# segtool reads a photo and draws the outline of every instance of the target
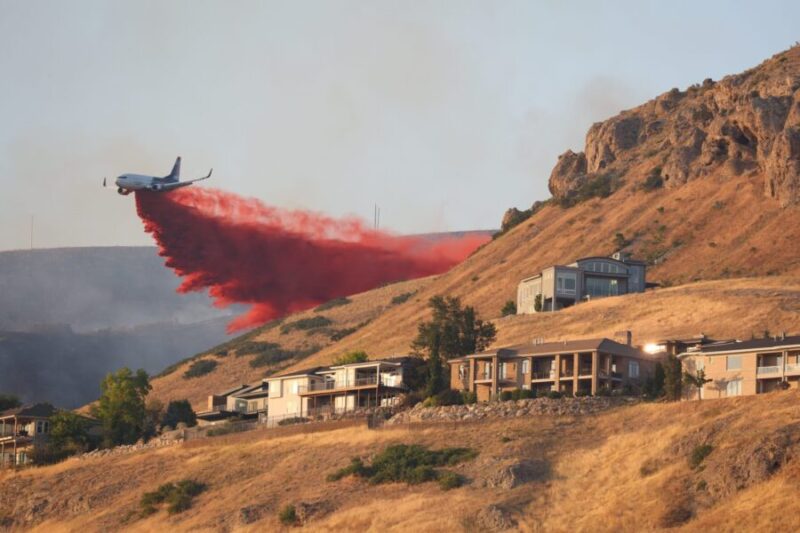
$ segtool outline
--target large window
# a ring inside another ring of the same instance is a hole
[[[484,379],[491,379],[492,375],[492,363],[487,361],[484,365],[483,371],[483,375]]]
[[[524,359],[521,363],[521,372],[524,374],[528,374],[530,369],[529,366],[530,361],[528,359]]]
[[[587,276],[585,280],[587,294],[593,297],[615,296],[625,292],[620,290],[620,280],[615,279],[591,277]]]
[[[740,370],[742,367],[742,363],[741,356],[726,356],[726,370],[730,371],[733,370]]]
[[[559,273],[557,277],[557,288],[558,292],[569,293],[575,293],[577,284],[576,277],[576,273]]]
[[[742,379],[735,379],[737,380],[732,380],[727,383],[726,390],[726,396],[737,396],[741,395],[741,389]]]

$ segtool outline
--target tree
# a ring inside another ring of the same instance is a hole
[[[50,430],[48,443],[54,458],[59,459],[67,456],[85,452],[90,448],[90,438],[88,432],[89,421],[84,417],[77,414],[71,411],[61,410],[49,418]]]
[[[364,362],[368,360],[368,354],[363,351],[352,351],[345,354],[334,359],[333,364],[335,366],[356,363]]]
[[[11,394],[0,394],[0,412],[18,407],[22,404],[19,399],[16,395]]]
[[[197,423],[196,415],[188,401],[189,400],[176,400],[169,403],[162,420],[162,425],[176,428],[179,423],[185,423],[187,427],[194,427]]]
[[[535,296],[534,303],[534,310],[537,312],[541,312],[543,309],[543,299],[542,294],[538,294]]]
[[[514,315],[517,313],[517,308],[516,303],[512,300],[508,300],[504,305],[501,310],[501,314],[505,317],[505,316]]]
[[[702,389],[705,383],[711,382],[712,380],[705,377],[705,373],[703,369],[698,369],[694,375],[687,371],[683,375],[683,380],[685,385],[690,386],[696,387],[698,391],[698,400],[702,399]]]
[[[446,360],[482,351],[496,338],[496,327],[491,323],[480,320],[471,306],[462,307],[460,299],[456,297],[433,296],[429,301],[429,306],[432,311],[432,317],[430,321],[419,323],[418,334],[412,343],[411,348],[415,353],[428,355],[426,393],[434,394],[445,386],[442,365]]]
[[[667,359],[662,363],[662,367],[664,375],[664,380],[663,391],[665,399],[669,401],[676,401],[680,399],[683,385],[682,380],[682,366],[680,361],[675,355],[669,355]]]
[[[109,373],[101,383],[101,396],[92,410],[93,415],[102,422],[104,445],[109,446],[133,443],[144,435],[147,414],[145,406],[145,399],[151,388],[148,374],[140,368],[135,374],[128,368],[123,368],[114,373]]]

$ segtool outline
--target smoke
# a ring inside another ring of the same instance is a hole
[[[423,236],[401,237],[368,228],[361,219],[353,218],[336,219],[314,212],[284,210],[218,190],[192,187],[166,193],[136,192],[137,211],[147,231],[153,235],[168,266],[184,279],[177,291],[183,293],[207,289],[216,306],[225,307],[233,303],[251,304],[250,309],[229,324],[230,331],[251,327],[290,313],[310,308],[328,300],[368,290],[386,283],[442,273],[458,263],[489,238],[483,234],[467,234],[460,237],[432,239]]]

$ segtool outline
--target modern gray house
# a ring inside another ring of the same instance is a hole
[[[555,265],[547,268],[537,275],[522,280],[518,285],[517,300],[517,314],[530,314],[543,311],[555,311],[590,299],[645,291],[646,263],[631,259],[620,251],[609,257],[587,257],[565,266]]]

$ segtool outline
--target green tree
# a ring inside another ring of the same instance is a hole
[[[18,407],[22,404],[19,399],[16,395],[11,394],[0,394],[0,412]]]
[[[542,294],[538,294],[535,296],[534,303],[534,310],[537,312],[541,312],[543,309],[543,299]]]
[[[699,369],[693,374],[687,371],[683,375],[683,381],[685,385],[697,388],[698,394],[698,400],[702,399],[702,388],[704,384],[713,381],[705,377],[705,373],[703,369]]]
[[[77,414],[71,411],[61,410],[49,418],[50,430],[48,442],[54,458],[62,458],[67,456],[85,452],[90,448],[90,438],[88,432],[89,421],[84,417]]]
[[[463,307],[459,298],[453,297],[434,296],[429,301],[429,307],[433,313],[430,321],[419,323],[417,336],[412,343],[411,348],[415,353],[428,355],[426,393],[434,394],[446,386],[442,367],[443,363],[450,359],[482,351],[496,338],[496,328],[492,323],[484,321],[477,317],[474,309],[470,306]]]
[[[504,305],[501,310],[502,317],[503,316],[515,315],[517,312],[517,308],[516,303],[512,300],[508,300]]]
[[[662,364],[664,379],[663,392],[664,390],[664,398],[669,401],[676,401],[680,399],[683,386],[682,367],[680,360],[675,355],[669,355],[667,359]]]
[[[364,351],[351,351],[334,359],[333,364],[334,366],[341,365],[364,362],[368,360],[368,354]]]
[[[145,399],[151,388],[148,374],[140,368],[135,374],[128,368],[123,368],[114,373],[109,373],[101,383],[101,395],[97,403],[92,409],[92,414],[102,422],[104,445],[109,446],[133,443],[145,434],[147,414],[145,404]]]
[[[175,428],[177,424],[182,422],[186,424],[187,427],[194,427],[197,423],[196,415],[188,401],[189,400],[178,400],[170,401],[162,420],[162,425]]]

